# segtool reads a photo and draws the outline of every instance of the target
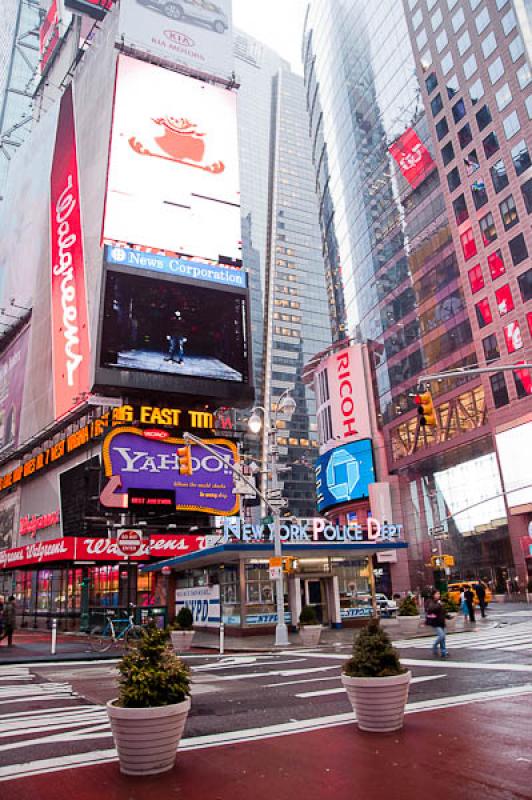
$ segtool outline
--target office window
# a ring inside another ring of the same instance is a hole
[[[521,89],[525,89],[531,81],[532,75],[531,70],[529,65],[525,61],[525,64],[517,70],[516,74],[519,85]]]
[[[503,224],[505,230],[508,230],[516,224],[517,224],[519,220],[514,200],[513,195],[510,195],[499,204],[500,211]]]
[[[486,28],[489,24],[490,20],[489,14],[487,8],[483,8],[483,9],[475,19],[475,23],[478,34],[481,34]]]
[[[481,46],[482,48],[484,58],[487,59],[495,50],[497,46],[495,35],[492,31],[483,41]]]
[[[476,118],[479,131],[482,131],[492,121],[492,117],[488,106],[484,105],[476,114]]]
[[[496,134],[492,131],[483,141],[483,147],[486,158],[488,159],[496,153],[499,149],[499,143]]]
[[[471,191],[472,197],[476,210],[478,210],[484,206],[488,201],[488,197],[484,181],[479,179],[473,183],[471,187]]]
[[[450,192],[452,192],[459,187],[461,182],[460,179],[460,175],[457,167],[454,167],[447,175],[447,179]]]
[[[517,398],[520,399],[531,394],[532,394],[532,377],[529,369],[521,369],[513,372],[516,389]]]
[[[514,302],[509,284],[506,284],[495,291],[495,295],[499,314],[501,317],[510,312],[514,309]]]
[[[458,1],[459,0],[447,0],[447,6],[450,12],[453,9]]]
[[[490,172],[494,189],[497,194],[509,184],[509,180],[503,160],[501,159],[490,168]]]
[[[506,4],[509,0],[496,0],[496,5],[498,10],[502,9]]]
[[[471,142],[473,138],[471,128],[469,123],[466,123],[458,132],[458,138],[461,148],[463,149]]]
[[[459,89],[459,85],[457,75],[455,74],[446,80],[446,86],[448,98],[451,99],[458,93]]]
[[[508,353],[511,354],[523,348],[523,343],[520,326],[517,321],[513,321],[504,327],[503,330],[505,340]]]
[[[468,219],[469,215],[465,198],[463,193],[453,201],[453,208],[457,225],[459,226]]]
[[[466,113],[465,104],[462,98],[452,107],[452,112],[455,123],[458,123],[464,117]]]
[[[478,264],[472,268],[468,272],[468,277],[472,293],[474,294],[484,288],[485,283],[484,280],[480,264]]]
[[[431,20],[431,26],[434,33],[442,23],[443,19],[442,11],[438,8],[437,11],[432,15]]]
[[[527,313],[527,321],[530,335],[531,335],[532,338],[532,312],[528,312],[530,313]]]
[[[490,381],[494,405],[496,409],[502,407],[509,403],[509,397],[505,380],[504,373],[500,372],[490,376]]]
[[[506,83],[497,91],[495,96],[497,105],[499,111],[501,111],[512,101],[512,96],[510,88],[508,83]]]
[[[532,95],[526,98],[525,103],[525,105],[527,110],[527,114],[529,119],[532,119]]]
[[[517,61],[520,56],[524,53],[524,47],[523,42],[521,36],[517,36],[509,45],[509,52],[513,62]]]
[[[469,93],[471,100],[474,106],[484,95],[484,90],[482,82],[480,78],[473,83],[469,89]]]
[[[423,18],[422,10],[419,9],[413,14],[412,19],[412,23],[415,31],[421,25]]]
[[[488,299],[485,298],[475,305],[476,316],[479,327],[482,328],[488,325],[493,321]]]
[[[417,46],[420,51],[426,44],[427,42],[427,34],[425,28],[423,28],[417,36],[416,39]]]
[[[471,45],[471,38],[469,32],[466,30],[459,38],[457,42],[458,51],[460,55],[463,55]]]
[[[441,53],[448,43],[448,38],[447,34],[444,29],[436,38],[436,46],[439,54]]]
[[[469,228],[460,235],[460,239],[463,252],[465,260],[468,260],[477,254],[477,248],[472,229],[470,226]]]
[[[531,178],[521,185],[521,190],[526,210],[528,214],[532,213],[532,178]]]
[[[497,57],[492,64],[488,67],[488,71],[490,79],[492,85],[494,85],[504,73],[504,68],[502,60],[500,57]]]
[[[434,117],[438,115],[443,108],[443,104],[442,99],[440,94],[438,93],[431,102],[431,107],[432,113]]]
[[[432,72],[425,80],[427,91],[429,94],[435,89],[438,84],[436,73]]]
[[[508,140],[514,136],[520,129],[520,124],[518,116],[516,111],[512,111],[503,121],[503,125],[505,133],[506,139]]]
[[[526,140],[522,140],[512,148],[511,153],[512,159],[516,173],[519,176],[530,167],[531,163],[530,155],[525,141]]]
[[[487,260],[492,280],[495,280],[506,272],[505,267],[503,262],[502,255],[500,250],[496,250],[491,254],[489,255]]]
[[[464,76],[468,79],[472,76],[477,69],[477,63],[475,55],[471,54],[466,60],[463,65]]]
[[[443,74],[446,75],[450,72],[454,64],[453,59],[451,52],[449,52],[441,59],[441,66]]]
[[[435,126],[438,139],[439,140],[443,139],[447,135],[449,131],[447,120],[444,116]]]
[[[452,20],[452,26],[455,33],[459,30],[464,23],[465,19],[464,11],[460,8],[453,16],[451,22]]]
[[[507,35],[515,28],[516,24],[516,18],[513,9],[511,9],[501,18],[501,24],[505,35]]]
[[[441,152],[444,165],[446,165],[454,159],[455,155],[453,145],[451,141],[450,141],[442,148]]]
[[[421,65],[423,70],[426,71],[429,69],[433,62],[432,55],[430,50],[427,50],[421,57]]]
[[[528,257],[528,251],[522,232],[508,242],[513,264],[516,266]]]
[[[467,158],[464,158],[464,163],[466,167],[467,176],[471,176],[476,171],[480,168],[477,151],[474,148],[469,154],[468,152]]]
[[[532,299],[532,269],[530,269],[518,277],[518,282],[521,295],[523,302],[527,302]]]
[[[490,335],[482,340],[483,348],[486,361],[488,363],[497,359],[501,356],[500,355],[497,340],[495,333]]]
[[[492,213],[488,212],[485,216],[480,219],[479,222],[480,227],[484,246],[486,246],[497,239],[497,235],[493,217]]]
[[[480,4],[481,0],[469,0],[471,9],[474,11],[478,6]]]

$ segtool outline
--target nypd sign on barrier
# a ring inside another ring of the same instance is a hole
[[[369,484],[376,481],[372,444],[371,439],[365,439],[349,443],[333,449],[318,458],[315,468],[318,511],[322,512],[336,505],[369,497]]]
[[[177,589],[175,595],[176,616],[182,607],[188,607],[192,613],[193,617],[194,625],[205,627],[217,627],[220,623],[221,616],[220,601],[220,586],[215,586],[195,587],[183,589]]]

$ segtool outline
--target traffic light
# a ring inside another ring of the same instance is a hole
[[[292,573],[297,571],[299,564],[299,559],[292,557],[283,557],[282,559],[283,571],[288,574]]]
[[[191,454],[191,450],[190,446],[184,446],[177,449],[177,453],[179,461],[179,468],[180,474],[188,475],[192,475],[193,473]]]
[[[414,399],[416,404],[419,417],[420,427],[428,426],[433,427],[437,425],[436,413],[434,408],[432,396],[430,392],[424,392],[416,395]]]

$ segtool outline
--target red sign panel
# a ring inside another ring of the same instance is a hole
[[[72,86],[68,87],[61,100],[51,176],[51,263],[52,333],[55,416],[60,417],[76,405],[80,396],[89,389],[89,356],[90,352],[83,249]]]
[[[430,172],[435,168],[435,164],[430,153],[420,140],[417,134],[412,128],[408,128],[402,136],[400,137],[389,147],[389,151],[397,163],[403,175],[412,187],[415,188],[420,185]]]
[[[0,551],[0,569],[15,569],[20,566],[68,560],[74,560],[75,556],[75,548],[76,540],[63,538],[46,542],[38,542],[29,544],[16,548]]]
[[[59,41],[60,36],[59,31],[59,16],[57,4],[57,0],[53,0],[42,23],[39,32],[40,71],[43,72]]]
[[[138,531],[132,530],[123,530],[117,534],[117,542],[119,550],[121,550],[123,554],[129,556],[134,555],[142,549],[142,536]]]

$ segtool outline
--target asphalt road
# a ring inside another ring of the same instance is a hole
[[[192,655],[185,658],[192,672],[192,708],[186,728],[184,744],[192,747],[203,742],[234,740],[265,730],[283,732],[302,730],[344,718],[351,710],[340,682],[341,666],[351,650],[347,643],[310,650],[291,648],[278,652],[221,656]],[[116,664],[107,662],[7,665],[0,667],[0,782],[115,758],[104,703],[116,696]],[[396,641],[403,662],[413,673],[409,702],[411,710],[457,705],[470,699],[493,698],[532,693],[532,608],[509,612],[493,612],[485,623],[478,622],[476,630],[448,635],[449,660],[432,658],[430,638]]]

